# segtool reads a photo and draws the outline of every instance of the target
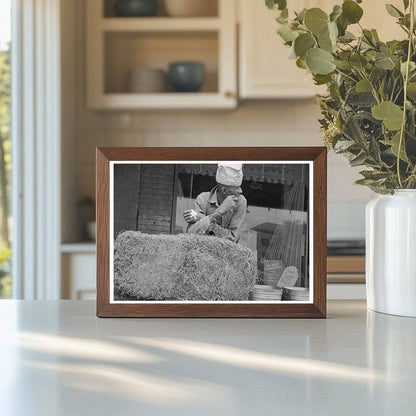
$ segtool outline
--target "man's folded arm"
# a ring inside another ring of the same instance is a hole
[[[225,228],[216,223],[213,227],[212,230],[214,234],[219,237],[227,239],[234,242],[238,242],[240,236],[244,218],[247,210],[247,202],[245,198],[241,202],[237,207],[237,209],[232,218],[230,224],[229,228]]]
[[[204,195],[200,193],[195,200],[195,210],[197,213],[197,220],[193,223],[188,225],[187,229],[187,233],[200,234],[205,235],[210,225],[210,220],[208,216],[206,216],[206,205],[207,201]]]

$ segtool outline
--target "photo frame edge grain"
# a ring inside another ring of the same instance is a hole
[[[326,204],[327,192],[327,149],[323,147],[219,147],[199,148],[179,147],[167,148],[159,147],[129,148],[96,148],[96,183],[97,251],[97,298],[96,311],[97,317],[202,317],[299,318],[326,318],[326,232],[327,210]],[[192,303],[184,304],[175,303],[163,304],[163,302],[147,304],[118,304],[110,303],[109,291],[110,287],[109,241],[110,215],[110,162],[118,160],[131,161],[144,160],[150,161],[189,160],[272,160],[277,162],[294,160],[313,162],[313,208],[314,212],[313,237],[313,262],[314,272],[313,303],[307,304],[296,303],[292,304],[240,304],[235,302],[215,304]]]

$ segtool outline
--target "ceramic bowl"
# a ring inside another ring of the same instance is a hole
[[[158,93],[165,92],[167,88],[167,79],[166,72],[162,70],[158,69],[144,68],[139,68],[134,70],[129,73],[128,82],[128,91],[134,93]]]
[[[187,62],[174,62],[169,65],[169,80],[172,87],[176,92],[196,92],[200,90],[204,82],[205,78],[205,68],[203,63],[197,62]]]
[[[148,17],[157,15],[158,4],[158,0],[117,0],[115,4],[115,12],[116,16],[123,17]]]

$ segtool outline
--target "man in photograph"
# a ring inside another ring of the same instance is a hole
[[[243,179],[242,164],[232,163],[219,163],[216,174],[216,179],[217,185],[211,191],[202,193],[198,195],[195,201],[195,210],[186,210],[183,215],[185,220],[188,224],[187,233],[191,233],[203,235],[212,235],[238,243],[247,209],[247,200],[242,194],[241,184]]]

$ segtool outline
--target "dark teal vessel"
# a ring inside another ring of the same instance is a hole
[[[174,62],[169,65],[169,80],[172,87],[175,91],[180,92],[196,92],[200,90],[204,82],[205,78],[205,68],[203,63],[197,62],[190,62],[184,61],[182,62]]]
[[[158,0],[117,0],[115,4],[115,14],[120,17],[149,17],[157,15],[158,4]]]

